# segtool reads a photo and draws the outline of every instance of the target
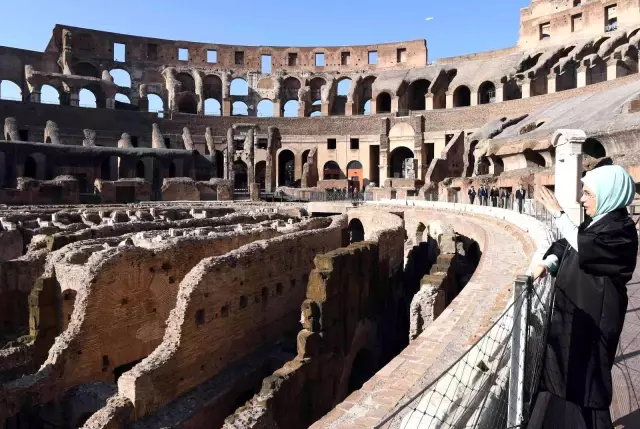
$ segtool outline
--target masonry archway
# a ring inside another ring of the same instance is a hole
[[[176,79],[181,83],[181,87],[180,92],[191,92],[195,93],[195,80],[191,74],[183,72],[176,75]]]
[[[341,178],[342,174],[341,168],[337,162],[333,161],[329,161],[324,164],[323,170],[323,180],[337,180]]]
[[[480,85],[478,92],[478,104],[486,104],[493,103],[495,99],[496,88],[493,82],[487,81]]]
[[[255,176],[254,174],[255,179],[255,183],[258,183],[260,190],[264,190],[266,187],[266,161],[260,161],[255,164]]]
[[[363,187],[364,181],[362,164],[358,160],[353,160],[347,164],[347,178],[351,180],[358,191],[360,191]]]
[[[384,92],[382,92],[377,96],[376,101],[376,113],[390,113],[391,111],[391,97],[388,93]]]
[[[415,169],[413,165],[414,159],[414,155],[413,151],[406,147],[398,147],[392,151],[390,156],[391,162],[391,177],[396,178],[415,178]],[[411,177],[413,173],[413,177]]]
[[[432,83],[425,79],[418,79],[410,84],[407,91],[408,91],[409,101],[408,105],[410,110],[426,110],[426,102],[425,97],[431,84]]]
[[[278,186],[295,186],[295,157],[292,151],[286,149],[281,151],[278,155]]]
[[[461,107],[470,106],[471,102],[471,93],[469,88],[465,85],[461,85],[454,91],[453,96],[453,107]]]
[[[349,240],[350,244],[365,241],[365,232],[364,227],[361,221],[357,218],[353,218],[349,223],[348,228],[349,236]]]
[[[593,138],[589,138],[584,141],[582,145],[582,150],[584,154],[590,157],[597,159],[601,158],[606,157],[606,151],[604,147],[601,142]]]
[[[241,160],[237,160],[233,163],[234,181],[234,190],[243,190],[248,188],[248,183],[247,166],[245,162]]]

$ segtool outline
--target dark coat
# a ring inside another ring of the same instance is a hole
[[[526,190],[518,189],[515,194],[515,198],[519,200],[525,199],[526,197]]]
[[[586,229],[588,221],[580,225],[578,235],[578,253],[563,239],[554,243],[545,255],[554,254],[560,259],[556,282],[556,291],[542,377],[543,389],[568,401],[583,407],[601,409],[608,409],[612,400],[612,382],[611,373],[628,303],[626,284],[630,280],[635,269],[638,250],[638,237],[636,229],[625,208],[607,214],[590,228]]]
[[[497,189],[491,189],[490,192],[490,196],[493,200],[493,198],[498,198],[499,194],[499,190]]]

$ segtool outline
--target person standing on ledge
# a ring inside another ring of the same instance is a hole
[[[612,400],[612,369],[628,303],[626,284],[632,278],[638,253],[638,234],[626,208],[633,200],[635,193],[635,182],[621,166],[610,165],[597,168],[587,173],[582,180],[583,192],[580,201],[590,219],[576,227],[548,189],[541,188],[535,199],[554,214],[556,225],[564,238],[553,243],[544,256],[544,262],[534,269],[533,278],[543,277],[550,273],[556,277],[554,301],[541,379],[541,391],[550,393],[543,429],[613,429],[609,410]]]
[[[472,204],[473,206],[474,202],[476,196],[476,192],[473,185],[472,184],[470,188],[468,191],[468,195],[471,206]]]
[[[523,204],[524,200],[526,197],[526,192],[523,185],[521,183],[520,186],[518,190],[516,191],[515,196],[516,201],[517,199],[518,210],[521,215],[523,211]]]
[[[499,192],[495,185],[491,187],[490,194],[492,205],[492,207],[497,207]]]

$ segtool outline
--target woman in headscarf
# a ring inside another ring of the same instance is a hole
[[[540,390],[551,393],[543,425],[544,429],[554,428],[589,429],[613,428],[609,409],[612,399],[612,369],[628,303],[626,284],[631,278],[635,268],[638,251],[638,234],[626,208],[633,200],[635,193],[635,182],[621,166],[610,165],[597,168],[587,173],[582,180],[583,192],[580,200],[589,219],[576,227],[564,212],[553,194],[545,188],[535,198],[554,214],[557,227],[564,238],[554,243],[545,254],[543,263],[534,270],[534,278],[543,277],[550,273],[556,277],[556,291],[548,337]]]

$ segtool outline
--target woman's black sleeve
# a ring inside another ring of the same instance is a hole
[[[560,262],[566,250],[569,245],[566,239],[563,238],[553,243],[544,255],[543,259],[552,254],[556,256]]]
[[[592,275],[603,276],[632,275],[635,267],[638,250],[638,238],[636,230],[633,226],[613,230],[594,232],[588,230],[580,231],[578,235],[578,251],[580,268],[585,272]]]

